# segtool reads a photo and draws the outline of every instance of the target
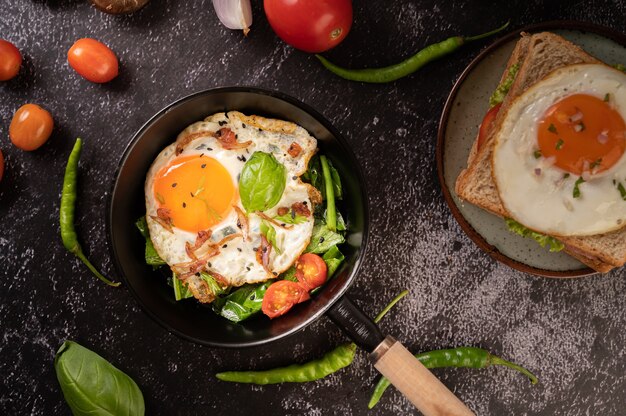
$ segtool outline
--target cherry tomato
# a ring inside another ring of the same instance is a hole
[[[327,277],[327,266],[324,260],[318,255],[310,253],[306,253],[299,257],[296,263],[296,277],[302,286],[308,290],[314,289],[324,284]]]
[[[68,61],[71,67],[80,75],[90,81],[96,83],[105,83],[110,81],[118,75],[119,64],[116,56],[112,50],[104,44],[94,39],[88,38],[83,38],[75,42],[68,52]]]
[[[19,148],[26,151],[32,151],[42,146],[48,139],[52,132],[54,124],[53,120],[49,112],[35,104],[25,104],[17,110],[11,122],[9,129],[9,136],[14,145]]]
[[[489,132],[501,107],[501,104],[497,104],[488,111],[485,116],[480,126],[479,130],[478,143],[477,148],[478,146],[478,150],[486,140]]]
[[[1,181],[3,176],[4,170],[4,164],[5,166],[4,157],[2,152],[0,149],[0,181]]]
[[[296,304],[309,299],[308,291],[299,284],[299,283],[287,280],[282,280],[276,282],[269,286],[265,293],[262,304],[262,309],[263,313],[272,319],[284,314],[292,308]]]
[[[351,0],[264,0],[264,9],[269,22],[276,34],[285,42],[298,49],[312,53],[319,53],[330,49],[338,45],[349,33],[352,23],[353,13]]]
[[[0,81],[6,81],[12,79],[18,74],[22,61],[22,57],[18,49],[11,43],[5,40],[0,39]]]

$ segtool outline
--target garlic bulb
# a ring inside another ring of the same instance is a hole
[[[219,19],[223,25],[230,29],[244,30],[244,35],[248,33],[253,20],[250,0],[212,0],[214,8]]]

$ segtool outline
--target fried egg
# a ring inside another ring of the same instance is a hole
[[[146,217],[152,241],[157,252],[180,279],[187,282],[195,297],[204,302],[211,302],[215,297],[198,277],[201,272],[209,273],[221,286],[240,286],[246,283],[255,283],[274,278],[293,264],[307,246],[312,235],[314,206],[322,200],[319,192],[312,186],[301,181],[300,176],[306,172],[309,160],[317,151],[317,141],[302,127],[288,122],[230,112],[216,114],[191,125],[181,132],[176,141],[159,154],[147,174],[145,185]],[[285,188],[277,204],[263,212],[246,213],[239,194],[239,179],[244,165],[256,151],[273,155],[276,161],[285,167],[286,175]],[[272,246],[261,227],[273,227]],[[299,219],[291,225],[285,215]]]
[[[626,74],[603,64],[579,64],[558,69],[530,88],[515,100],[503,118],[495,139],[492,163],[492,171],[502,203],[512,218],[535,231],[556,236],[579,236],[601,234],[622,228],[626,223]]]

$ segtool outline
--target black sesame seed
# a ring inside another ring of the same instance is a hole
[[[246,267],[247,271],[250,271],[252,269],[250,267]]]
[[[254,246],[253,251],[257,252],[259,250],[257,249],[259,248],[255,247]]]
[[[171,187],[172,186],[174,189],[177,185],[177,183],[172,183]]]
[[[229,245],[225,244],[221,247],[223,248],[227,248],[228,246]]]
[[[277,272],[273,272],[273,275],[276,276],[279,274]]]
[[[292,179],[293,180],[297,180],[298,177],[297,176],[293,176]]]
[[[287,224],[283,223],[282,222],[281,227],[285,227],[286,225]]]
[[[238,251],[241,252],[242,252],[242,249],[241,248],[237,248]]]
[[[307,201],[303,201],[304,206],[305,205],[308,205],[308,202]]]
[[[202,164],[201,167],[202,168],[204,169],[206,166],[206,164]]]
[[[212,267],[212,265],[209,261],[207,264],[208,267]]]
[[[190,193],[191,197],[194,197],[194,195],[191,191]]]
[[[187,208],[185,207],[187,206],[185,202],[182,203],[183,208]]]
[[[263,131],[261,128],[258,128],[259,133],[260,132],[264,132]]]
[[[209,151],[212,151],[214,149],[207,147],[208,152]]]
[[[200,275],[200,273],[198,272],[194,274],[199,277]]]
[[[246,128],[246,124],[244,123],[242,123],[242,127],[245,128]]]
[[[324,242],[324,237],[320,237],[319,242],[320,244]]]
[[[238,134],[235,134],[235,138],[238,139]]]
[[[252,294],[249,299],[252,301],[254,300],[255,296],[256,295]]]

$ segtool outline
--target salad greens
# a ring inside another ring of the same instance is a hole
[[[326,157],[315,155],[309,163],[309,170],[301,177],[319,190],[325,204],[319,204],[313,213],[315,218],[311,240],[304,253],[312,253],[320,255],[327,265],[327,279],[331,279],[346,258],[337,246],[345,242],[344,234],[347,229],[344,219],[334,203],[342,198],[343,192],[341,181],[337,171]],[[285,168],[270,154],[256,151],[244,166],[239,183],[241,199],[245,209],[249,212],[268,210],[279,202],[286,184]],[[275,280],[254,284],[246,284],[237,288],[224,288],[208,273],[201,273],[200,277],[205,281],[208,287],[217,297],[210,306],[215,313],[233,322],[240,322],[261,312],[263,298],[267,289]],[[145,240],[145,259],[147,264],[156,268],[166,265],[165,261],[159,257],[150,238],[148,227],[144,216],[135,223]],[[187,285],[173,275],[169,284],[173,287],[174,297],[178,301],[194,297]],[[260,226],[260,231],[278,254],[282,253],[276,242],[276,230],[270,222],[263,220]],[[309,220],[305,216],[297,214],[293,211],[273,218],[277,221],[286,224],[301,224]],[[298,281],[295,275],[296,269],[293,265],[276,279]]]
[[[503,102],[511,87],[516,77],[520,67],[519,62],[510,67],[506,78],[496,89],[490,98],[489,103],[491,108]]]
[[[505,221],[510,231],[523,237],[528,237],[533,239],[543,247],[549,246],[550,252],[556,252],[560,251],[564,249],[564,244],[556,239],[552,237],[533,231],[527,228],[521,224],[512,219],[507,218]]]
[[[55,371],[65,399],[74,416],[92,416],[96,415],[109,416],[116,416],[120,415],[135,416],[144,415],[145,411],[144,399],[141,391],[135,382],[127,375],[94,352],[72,341],[65,341],[58,350],[54,360]]]
[[[213,311],[219,315],[233,322],[240,322],[256,314],[261,311],[263,297],[267,289],[274,281],[268,281],[257,284],[247,284],[235,290],[227,296],[221,298],[217,298],[212,304]]]
[[[283,194],[286,184],[286,170],[284,166],[278,162],[272,154],[256,151],[245,164],[242,170],[239,181],[239,191],[242,204],[244,208],[248,213],[258,211],[264,211],[273,207],[279,202]]]

